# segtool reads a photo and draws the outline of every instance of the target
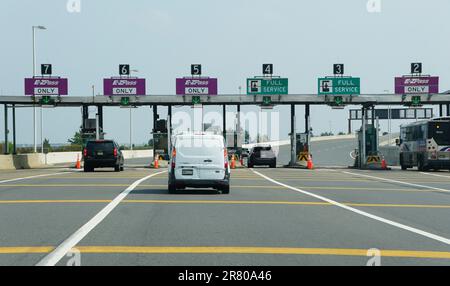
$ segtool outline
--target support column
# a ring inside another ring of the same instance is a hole
[[[446,112],[447,116],[450,116],[450,104],[447,104],[446,107]]]
[[[351,120],[349,117],[348,122],[348,133],[350,136],[351,132],[351,127],[352,123],[351,125]]]
[[[310,134],[311,136],[310,131],[310,106],[311,105],[307,104],[305,106],[305,132],[307,135],[307,150],[306,150],[310,155],[311,153],[311,148],[310,143],[311,141]]]
[[[443,105],[441,104],[439,104],[439,117],[442,117],[443,115]]]
[[[367,118],[366,109],[363,105],[362,112],[362,125],[361,129],[362,133],[362,139],[361,148],[359,156],[360,162],[360,168],[364,168],[365,167],[366,151],[366,120]]]
[[[88,118],[88,106],[84,105],[82,107],[82,129],[84,130],[86,127],[86,121]]]
[[[4,155],[9,154],[8,141],[8,108],[7,104],[4,104],[4,137],[5,135],[4,142]]]
[[[17,154],[16,143],[16,113],[15,104],[12,105],[13,127],[13,147],[12,154],[15,155]]]
[[[103,106],[101,105],[99,105],[98,108],[99,121],[100,135],[102,135],[104,131],[103,124]],[[101,136],[99,137],[103,139],[103,136]]]
[[[168,107],[168,118],[169,116],[168,129],[171,130],[172,130],[172,107],[170,104]]]
[[[290,121],[291,127],[291,147],[291,156],[290,165],[293,166],[295,165],[296,161],[296,148],[295,143],[296,138],[295,121],[295,104],[291,104],[291,111],[290,109],[291,117],[291,123]]]
[[[238,145],[239,137],[238,137],[240,134],[240,104],[238,104],[237,107],[237,115],[236,113],[237,120],[235,130],[235,145],[236,149],[240,149]]]
[[[224,105],[222,106],[223,110],[223,115],[222,113],[223,119],[223,125],[222,127],[223,131],[223,135],[226,141],[226,105]]]
[[[376,127],[375,126],[375,106],[372,106],[371,109],[371,122],[372,126]]]
[[[157,131],[156,130],[156,124],[158,117],[157,105],[153,105],[152,108],[153,106],[153,132]]]

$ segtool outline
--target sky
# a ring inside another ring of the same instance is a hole
[[[333,63],[344,63],[346,75],[361,77],[361,93],[366,94],[394,92],[394,77],[409,73],[411,62],[422,62],[425,74],[440,75],[440,92],[450,89],[449,49],[450,45],[448,13],[450,6],[449,0],[380,0],[381,10],[377,12],[368,12],[367,2],[377,0],[228,0],[224,1],[210,0],[80,0],[80,11],[67,9],[67,3],[75,0],[2,0],[0,11],[0,64],[0,95],[24,95],[23,78],[32,76],[32,25],[44,25],[48,30],[36,32],[37,65],[48,63],[53,64],[53,74],[69,78],[69,96],[91,96],[93,84],[96,95],[102,93],[102,79],[118,75],[118,64],[127,63],[139,71],[134,75],[147,78],[147,93],[151,95],[175,95],[175,78],[189,75],[191,63],[202,63],[203,75],[218,78],[219,94],[238,94],[240,85],[245,92],[245,78],[260,75],[262,63],[274,63],[274,74],[289,78],[289,94],[311,94],[317,92],[317,78],[332,74]],[[81,123],[81,108],[44,108],[43,113],[43,135],[53,143],[65,143],[78,129]],[[312,106],[311,111],[311,122],[314,133],[347,131],[348,110],[334,110],[326,106]],[[125,144],[129,141],[129,109],[105,108],[104,126],[107,136]],[[132,141],[136,144],[146,143],[151,137],[152,111],[148,106],[132,110]],[[31,144],[33,140],[32,109],[22,108],[17,110],[17,144]],[[279,138],[286,138],[290,130],[288,105],[272,109],[280,113]],[[304,126],[304,106],[297,106],[297,126]],[[0,141],[4,138],[3,108],[0,109]],[[257,107],[243,106],[241,112],[260,111]],[[193,112],[189,107],[177,107],[174,111]],[[398,125],[405,122],[395,121],[392,130],[398,132]],[[236,111],[236,106],[229,106],[227,111]],[[387,122],[382,122],[381,128],[386,130]],[[161,108],[161,117],[165,117],[165,109]],[[222,110],[209,106],[206,110]],[[355,122],[353,129],[359,128]]]

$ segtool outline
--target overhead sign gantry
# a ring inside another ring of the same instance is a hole
[[[51,104],[52,101],[54,101],[50,96],[59,96],[68,94],[68,79],[57,76],[52,76],[52,64],[41,64],[41,76],[35,76],[31,78],[25,78],[25,95],[36,97],[37,96],[41,96],[40,104]]]
[[[400,77],[395,77],[395,94],[401,95],[405,97],[409,95],[411,97],[411,101],[410,105],[414,106],[418,106],[422,105],[422,95],[428,96],[430,94],[435,94],[439,93],[439,76],[422,75],[422,63],[415,63],[411,63],[411,71],[410,75],[404,75]]]
[[[344,76],[344,64],[333,64],[333,76],[328,76],[318,79],[318,95],[330,96],[333,98],[332,105],[337,106],[343,106],[344,102],[343,96],[359,96],[361,93],[360,82],[360,78],[356,77]]]

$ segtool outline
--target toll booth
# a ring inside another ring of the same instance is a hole
[[[310,157],[309,137],[308,133],[296,133],[295,150],[296,148],[296,164],[305,167],[307,167],[308,158]]]
[[[357,155],[355,161],[355,167],[362,168],[367,167],[369,163],[379,165],[381,164],[381,160],[378,148],[378,134],[377,129],[374,125],[370,124],[366,124],[365,136],[363,136],[362,127],[358,132],[358,146]]]
[[[152,133],[153,135],[153,150],[154,154],[157,154],[165,160],[169,160],[169,144],[168,135],[167,120],[163,119],[160,119],[156,121],[155,127]]]
[[[243,142],[243,132],[227,132],[226,135],[226,144],[230,154],[235,154],[239,156],[241,155],[242,146]]]
[[[365,152],[366,156],[374,155],[378,155],[377,133],[376,129],[373,125],[369,124],[367,126],[366,124],[365,145]],[[363,135],[362,130],[358,130],[358,138],[359,154],[363,154],[362,150],[363,146]]]
[[[308,134],[306,133],[297,133],[296,136],[296,151],[297,157],[300,153],[305,152],[309,152],[309,148],[310,149],[308,145],[309,140],[308,139]]]
[[[81,130],[81,138],[82,136],[83,146],[85,146],[88,140],[94,140],[97,138],[96,133],[96,126],[97,124],[96,119],[91,119],[88,118],[84,119],[83,124]],[[100,130],[99,139],[104,139],[104,133],[100,127]]]

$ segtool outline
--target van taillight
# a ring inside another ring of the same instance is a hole
[[[227,150],[228,149],[224,148],[224,168],[227,169],[228,169],[228,157]]]
[[[87,155],[87,150],[88,149],[84,148],[83,153],[84,157],[88,156]]]
[[[118,157],[116,156],[118,155],[117,148],[114,148],[114,157]]]
[[[172,156],[171,160],[172,160],[171,164],[171,168],[174,169],[175,169],[175,165],[176,167],[175,163],[176,155],[176,151],[175,147],[173,147],[172,152]]]

